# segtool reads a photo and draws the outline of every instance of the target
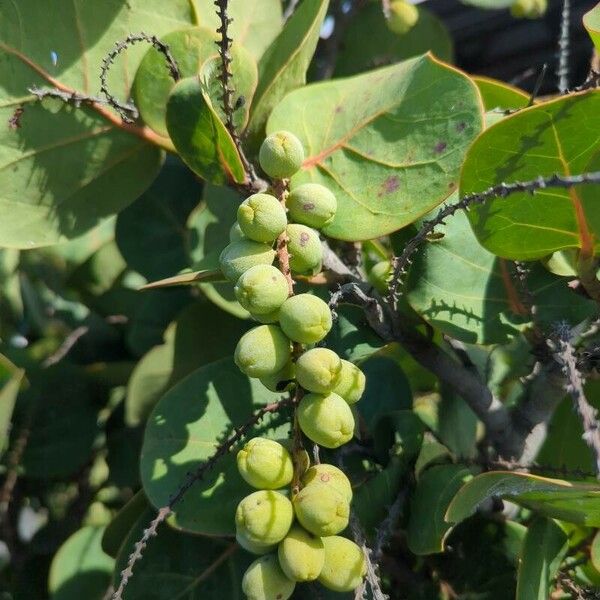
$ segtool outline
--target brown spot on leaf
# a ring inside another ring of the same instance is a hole
[[[447,147],[447,143],[443,141],[439,141],[436,145],[434,149],[435,153],[438,154],[442,153]]]
[[[302,232],[300,236],[300,245],[301,247],[305,247],[310,238],[309,234],[305,232]]]
[[[341,105],[337,105],[335,109],[335,113],[338,114],[342,113],[344,109],[343,108]]]
[[[463,132],[466,128],[466,124],[465,122],[461,122],[456,125],[457,132]]]
[[[399,177],[394,175],[395,176],[390,176],[383,182],[381,190],[378,194],[378,198],[384,195],[390,194],[398,190],[400,186],[400,181]]]
[[[455,182],[451,182],[448,184],[448,188],[450,189],[454,189],[456,187],[456,183]]]

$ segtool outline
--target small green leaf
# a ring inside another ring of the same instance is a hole
[[[338,208],[334,221],[323,229],[327,236],[347,240],[362,240],[382,236],[409,224],[442,202],[456,189],[459,169],[468,146],[482,128],[482,109],[480,97],[474,84],[463,74],[427,55],[354,77],[309,85],[288,95],[274,110],[268,122],[268,133],[284,128],[297,135],[304,145],[306,156],[302,171],[292,179],[292,187],[312,180],[327,186],[337,195]]]
[[[216,61],[210,61],[203,70],[202,81],[197,77],[190,77],[180,80],[174,87],[169,97],[166,114],[167,129],[172,140],[182,159],[196,174],[210,182],[221,185],[231,182],[243,183],[245,178],[244,168],[234,142],[217,113],[209,97],[206,77],[216,66]]]
[[[232,434],[234,428],[246,423],[253,413],[263,405],[280,400],[280,395],[269,392],[257,379],[249,379],[240,372],[231,359],[226,359],[200,367],[189,375],[163,396],[148,419],[140,465],[143,485],[147,497],[155,507],[165,506],[171,496],[186,479],[186,473],[215,453],[216,447]],[[202,481],[195,484],[176,507],[174,516],[169,520],[174,527],[190,532],[211,535],[232,535],[234,531],[234,515],[238,502],[251,491],[237,471],[234,450],[221,459]],[[278,418],[266,418],[248,433],[249,438],[259,435],[275,438],[285,438],[289,430],[289,422],[275,427]]]
[[[443,388],[442,397],[438,407],[439,425],[437,435],[446,447],[452,451],[453,455],[459,458],[474,459],[477,451],[476,446],[477,428],[478,420],[475,414],[464,400],[449,389]]]
[[[48,587],[51,594],[51,600],[103,600],[109,586],[114,562],[112,558],[103,552],[101,544],[104,528],[88,526],[80,529],[68,538],[55,555],[50,568]]]
[[[590,558],[593,565],[596,570],[600,573],[600,530],[596,532],[596,533],[593,539],[592,544],[590,550]]]
[[[121,509],[108,525],[105,529],[102,537],[101,544],[103,551],[111,557],[116,558],[123,543],[128,537],[130,532],[139,519],[140,516],[147,513],[150,506],[142,490],[139,490]]]
[[[444,542],[453,526],[443,520],[448,506],[458,491],[472,475],[470,470],[460,465],[436,465],[426,470],[420,478],[410,503],[410,514],[407,532],[407,543],[412,553],[419,555],[426,555],[444,551]]]
[[[598,170],[600,166],[600,92],[589,92],[561,98],[525,109],[500,121],[482,133],[469,150],[462,169],[460,189],[462,195],[482,191],[501,182],[526,181],[553,174],[572,175]],[[536,191],[534,195],[526,193],[515,193],[504,199],[497,199],[475,208],[469,214],[472,226],[480,243],[491,252],[502,257],[519,260],[533,260],[566,248],[578,248],[585,255],[591,255],[598,246],[600,238],[600,211],[596,200],[600,186],[592,185],[580,185],[567,190],[554,188]],[[585,130],[580,127],[582,122],[586,123]]]
[[[253,151],[257,151],[264,136],[264,128],[272,110],[287,93],[304,85],[306,81],[306,74],[317,44],[321,27],[327,12],[329,0],[304,0],[297,8],[280,33],[260,59],[258,67],[258,85],[254,98],[248,130],[248,143]]]
[[[530,97],[526,92],[504,82],[490,78],[481,76],[477,76],[472,78],[476,84],[481,94],[486,111],[492,111],[496,109],[506,110],[511,109],[517,109],[526,107],[529,102]]]
[[[168,136],[165,114],[168,98],[175,84],[166,66],[164,56],[153,48],[149,48],[141,63],[136,74],[132,90],[135,102],[145,123],[160,135]],[[204,65],[217,54],[216,43],[220,37],[215,30],[204,27],[196,27],[172,32],[160,39],[167,44],[178,66],[182,78],[194,77],[200,73]],[[238,95],[243,95],[248,102],[234,113],[234,123],[239,132],[245,128],[249,114],[249,108],[257,83],[257,68],[253,59],[245,49],[234,43],[230,49],[232,61],[231,66],[232,78],[231,85]],[[220,87],[213,85],[208,89],[208,96],[219,118],[223,121],[224,117],[220,100],[221,92]]]
[[[157,536],[144,548],[143,559],[136,564],[135,574],[128,583],[123,596],[123,600],[183,600],[220,600],[240,598],[241,580],[244,570],[252,560],[250,555],[242,551],[232,542],[187,534],[174,530],[167,526],[161,526]],[[156,514],[155,510],[147,509],[140,516],[121,547],[117,560],[113,576],[113,584],[115,588],[119,585],[121,571],[126,567],[129,555],[145,529]]]
[[[419,7],[419,19],[414,27],[403,36],[392,32],[387,26],[381,5],[375,2],[366,4],[360,11],[356,18],[351,19],[347,28],[345,28],[335,68],[334,77],[340,77],[362,73],[373,68],[398,62],[430,51],[440,59],[449,62],[453,60],[453,44],[449,33],[441,20],[427,9]]]
[[[220,270],[216,269],[211,270],[193,271],[186,269],[185,271],[177,275],[149,283],[143,286],[141,289],[146,290],[185,285],[189,285],[201,282],[221,282],[226,280]]]
[[[551,584],[568,549],[568,539],[566,534],[553,520],[544,518],[537,518],[529,525],[521,551],[518,573],[516,600],[546,600],[551,597],[552,588]]]
[[[232,20],[229,29],[229,36],[238,44],[250,51],[257,61],[280,32],[283,26],[282,11],[282,3],[278,0],[245,0],[241,2],[230,2],[228,8],[228,15]],[[195,0],[200,14],[200,24],[214,31],[221,25],[215,9],[214,0]]]
[[[600,51],[600,2],[583,16],[583,23],[589,34],[597,50]]]
[[[472,515],[485,500],[492,497],[505,498],[524,507],[537,511],[547,516],[587,526],[600,527],[600,486],[575,483],[528,474],[512,472],[488,472],[477,476],[458,492],[449,506],[445,517],[448,522],[456,524]]]

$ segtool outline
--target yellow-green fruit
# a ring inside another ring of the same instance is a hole
[[[401,35],[405,34],[415,26],[419,18],[419,12],[415,5],[409,3],[404,0],[393,0],[390,4],[390,13],[387,19],[388,28],[393,32]]]
[[[313,275],[321,270],[322,260],[322,248],[318,233],[316,230],[301,224],[289,224],[286,230],[288,238],[288,250],[290,254],[290,267],[293,272],[300,274],[306,274]]]
[[[244,575],[242,581],[242,591],[249,600],[286,600],[290,598],[295,588],[295,582],[287,578],[280,566],[277,556],[274,554],[260,557],[249,566]]]
[[[264,544],[250,541],[242,531],[236,531],[236,540],[240,546],[250,553],[257,555],[263,555],[273,551],[276,548],[276,544]]]
[[[259,378],[270,376],[281,370],[291,358],[291,344],[280,328],[274,325],[260,325],[246,332],[240,339],[235,349],[234,358],[235,363],[241,371],[250,377]]]
[[[368,275],[369,282],[371,283],[380,294],[385,294],[388,289],[388,280],[391,273],[391,264],[389,260],[379,262],[374,265]]]
[[[255,488],[264,489],[276,489],[284,487],[291,482],[293,475],[293,464],[289,452],[278,442],[265,438],[257,437],[248,441],[242,449],[237,453],[237,464],[239,472],[246,482]]]
[[[325,555],[323,543],[320,537],[315,536],[297,525],[291,528],[288,534],[278,546],[278,556],[280,565],[285,574],[289,579],[300,582],[311,581],[317,579],[323,567]]]
[[[280,270],[271,265],[255,265],[243,273],[238,280],[234,289],[236,297],[241,306],[253,314],[268,314],[278,310],[288,297],[289,290],[287,280]]]
[[[229,233],[229,240],[230,242],[234,242],[239,241],[245,238],[245,237],[238,223],[236,221],[231,227]]]
[[[261,383],[269,390],[275,392],[282,392],[288,389],[295,384],[295,364],[290,360],[284,367],[284,368],[271,376],[265,377],[260,379]]]
[[[323,339],[332,328],[332,319],[330,307],[321,299],[313,295],[304,293],[288,298],[281,307],[279,317],[280,326],[286,335],[293,341],[305,344],[313,344]]]
[[[351,484],[346,475],[338,468],[330,464],[323,463],[313,466],[308,469],[302,478],[303,485],[307,486],[313,483],[319,483],[325,486],[332,488],[345,497],[350,502],[353,496]]]
[[[347,499],[333,488],[317,483],[313,483],[301,489],[293,499],[294,511],[297,519],[303,527],[313,534],[321,537],[334,535],[345,529],[348,525],[350,510],[350,505]]]
[[[532,19],[541,17],[546,13],[547,7],[547,0],[517,0],[511,7],[511,12],[514,17],[519,18],[528,18]]]
[[[342,359],[342,366],[338,382],[332,391],[340,396],[349,404],[353,404],[359,400],[364,392],[366,381],[365,376],[361,369],[352,363]]]
[[[334,218],[337,208],[337,201],[335,196],[329,189],[322,185],[314,183],[305,183],[292,190],[288,197],[286,204],[291,220],[303,224],[319,229],[330,223]]]
[[[337,354],[331,350],[324,348],[313,348],[303,353],[298,359],[296,363],[296,376],[299,383],[303,388],[311,392],[326,394],[331,391],[338,383],[342,368],[342,364],[341,360]]]
[[[268,245],[248,239],[241,239],[226,246],[220,255],[219,260],[220,267],[222,272],[227,279],[235,283],[244,272],[256,265],[262,264],[271,265],[274,259],[276,252]]]
[[[297,413],[300,426],[304,434],[314,442],[327,448],[336,448],[346,443],[352,439],[355,425],[353,414],[349,406],[344,399],[333,392],[327,395],[307,394],[300,402]]]
[[[285,209],[278,200],[274,196],[262,193],[258,193],[251,196],[242,202],[237,211],[237,221],[244,235],[248,238],[258,242],[272,243],[285,229],[287,222],[287,217]]]
[[[279,492],[271,490],[260,490],[245,497],[238,505],[235,516],[236,532],[251,543],[266,546],[277,544],[286,536],[292,524],[293,518],[293,509],[290,500]]]
[[[322,539],[325,551],[325,560],[323,568],[318,578],[319,582],[327,588],[337,592],[349,592],[357,588],[361,583],[366,573],[366,562],[363,552],[360,547],[350,540],[339,536],[333,536]]]
[[[292,177],[300,168],[304,160],[304,149],[299,139],[292,133],[285,131],[278,131],[268,136],[263,142],[260,148],[259,155],[259,160],[261,167],[265,173],[271,177],[280,179]]]

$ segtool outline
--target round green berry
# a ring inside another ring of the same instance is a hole
[[[516,18],[526,18],[533,19],[541,17],[546,13],[547,7],[547,0],[517,0],[511,7],[511,14]]]
[[[325,394],[331,391],[337,385],[341,373],[342,365],[341,360],[337,354],[331,350],[324,348],[313,348],[303,353],[298,359],[296,363],[296,376],[299,383],[303,388],[311,392]]]
[[[317,483],[313,483],[301,489],[293,499],[293,507],[297,519],[305,529],[317,536],[327,536],[334,535],[347,527],[349,519],[350,509],[349,501],[341,494],[334,489]]]
[[[259,193],[251,196],[242,202],[237,211],[237,221],[244,235],[248,238],[258,242],[271,243],[285,230],[287,223],[287,217],[285,209],[278,200],[274,196],[263,193]]]
[[[277,545],[275,544],[266,544],[250,541],[246,535],[243,531],[236,531],[236,540],[241,547],[252,554],[259,555],[263,555],[271,552],[276,549]]]
[[[260,490],[245,497],[238,505],[235,515],[236,531],[245,539],[254,544],[267,546],[279,543],[287,534],[292,524],[293,518],[293,509],[290,500],[279,492],[271,490]]]
[[[300,168],[304,160],[304,149],[299,139],[292,133],[285,131],[278,131],[268,136],[263,142],[260,148],[259,155],[259,160],[261,167],[265,173],[271,177],[279,179],[288,178],[295,174]]]
[[[390,30],[395,33],[401,35],[408,33],[416,24],[419,18],[419,13],[417,7],[403,0],[393,0],[390,4],[390,12],[387,21],[387,25]]]
[[[286,576],[293,581],[302,582],[316,580],[322,569],[325,557],[323,544],[320,537],[315,536],[296,524],[290,530],[278,547],[278,556],[280,565]]]
[[[297,411],[299,425],[304,434],[315,443],[328,448],[336,448],[350,441],[353,436],[355,423],[351,409],[345,400],[335,393],[331,393],[327,395],[308,394],[301,400]]]
[[[275,392],[283,392],[295,385],[295,364],[290,360],[282,369],[273,375],[262,378],[260,378],[261,383],[269,390]]]
[[[276,312],[287,299],[289,290],[286,278],[277,268],[271,265],[255,265],[243,273],[238,280],[234,289],[236,297],[241,306],[253,314],[266,314]]]
[[[314,183],[305,183],[292,190],[289,195],[286,203],[291,220],[315,228],[319,229],[331,223],[335,215],[337,208],[337,201],[335,196],[329,189],[322,185]]]
[[[304,293],[288,298],[281,307],[279,317],[280,326],[284,332],[291,340],[304,344],[312,344],[318,342],[324,338],[332,327],[332,319],[330,307],[321,299],[313,295]]]
[[[273,375],[282,369],[291,358],[291,346],[289,340],[278,326],[271,325],[260,325],[246,332],[239,341],[235,349],[234,360],[239,369],[249,377],[260,378]]]
[[[353,496],[351,484],[349,480],[343,471],[333,465],[322,463],[312,466],[307,470],[302,478],[303,485],[306,486],[316,483],[333,488],[350,502]]]
[[[349,592],[357,588],[361,583],[366,573],[366,562],[362,549],[352,541],[340,536],[330,536],[322,540],[325,552],[325,559],[323,568],[318,578],[319,582],[328,589],[338,592]]]
[[[389,260],[379,262],[374,265],[368,275],[369,282],[371,283],[380,294],[387,294],[389,283],[389,278],[391,274],[391,264]]]
[[[293,475],[293,464],[289,452],[278,442],[266,438],[256,437],[247,442],[237,455],[237,464],[240,474],[249,485],[261,489],[276,489],[284,487],[291,482]]]
[[[288,238],[288,249],[290,256],[290,267],[293,272],[300,274],[306,274],[313,275],[321,270],[322,262],[322,247],[317,231],[304,225],[298,224],[289,224],[286,230]]]
[[[275,257],[276,253],[271,247],[265,244],[246,239],[242,239],[231,243],[224,248],[220,255],[219,260],[220,267],[223,274],[227,279],[235,283],[243,273],[252,267],[260,264],[271,265]]]
[[[349,404],[353,404],[360,400],[365,388],[366,380],[365,376],[361,369],[352,363],[342,359],[342,366],[338,382],[332,391],[340,396]]]
[[[231,227],[229,231],[229,242],[236,242],[246,238],[245,237],[238,223],[236,221]]]
[[[288,600],[291,596],[295,588],[295,582],[289,579],[284,573],[275,554],[271,554],[259,558],[250,565],[246,571],[242,579],[242,590],[248,600]]]

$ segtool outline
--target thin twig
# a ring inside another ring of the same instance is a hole
[[[381,523],[377,529],[373,546],[372,553],[373,560],[378,564],[381,559],[384,547],[393,533],[395,527],[402,512],[403,507],[407,497],[407,489],[403,488],[398,495],[390,507],[385,518]]]
[[[113,48],[103,60],[100,73],[100,91],[104,96],[108,104],[113,107],[125,122],[129,123],[133,123],[139,116],[137,108],[131,103],[122,103],[108,90],[107,77],[110,69],[118,55],[131,46],[140,42],[145,42],[150,44],[165,57],[170,76],[172,77],[174,81],[178,81],[181,77],[180,71],[176,61],[171,53],[168,45],[164,43],[156,36],[140,32],[140,33],[128,35],[124,40],[117,42]]]
[[[558,66],[557,71],[559,92],[564,94],[568,90],[569,84],[569,67],[570,45],[569,33],[570,25],[570,0],[563,0],[563,6],[561,18],[561,28],[559,41]]]
[[[151,537],[155,536],[158,526],[169,517],[175,507],[195,483],[201,480],[216,465],[220,458],[227,454],[242,438],[268,414],[276,413],[292,404],[288,398],[277,402],[269,404],[256,411],[252,417],[242,426],[235,429],[233,434],[224,442],[220,444],[212,456],[203,462],[195,469],[188,472],[185,480],[174,495],[170,497],[168,504],[159,509],[156,517],[144,531],[142,538],[135,544],[134,550],[129,556],[126,569],[122,571],[119,585],[111,600],[122,600],[122,596],[128,582],[132,576],[134,565],[142,559],[145,548]]]
[[[503,183],[493,186],[482,192],[470,194],[453,204],[445,205],[433,219],[424,222],[419,231],[405,246],[402,255],[392,258],[393,273],[388,294],[387,302],[395,312],[397,308],[397,302],[400,288],[413,254],[434,230],[437,225],[444,224],[445,219],[453,215],[460,210],[468,210],[471,206],[482,204],[494,198],[505,198],[514,193],[521,192],[529,192],[533,194],[536,190],[551,188],[569,188],[575,185],[586,183],[600,183],[600,171],[570,176],[565,176],[557,174],[547,177],[541,176],[534,180],[521,182]]]

